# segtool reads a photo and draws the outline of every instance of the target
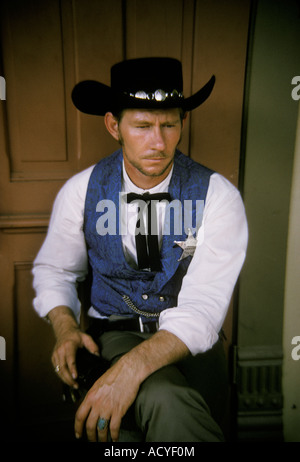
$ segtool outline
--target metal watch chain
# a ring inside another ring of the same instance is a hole
[[[137,308],[132,301],[129,296],[125,295],[122,295],[122,298],[124,301],[128,306],[130,308],[135,312],[141,316],[147,317],[148,318],[155,317],[159,317],[160,315],[160,313],[153,313],[145,312]]]

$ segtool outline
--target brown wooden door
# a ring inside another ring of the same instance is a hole
[[[187,97],[206,83],[212,74],[216,74],[216,86],[211,98],[191,116],[180,147],[186,154],[223,174],[237,186],[239,172],[240,138],[250,1],[160,0],[30,0],[3,0],[1,6],[0,75],[6,79],[6,100],[0,100],[0,308],[0,335],[6,339],[6,360],[0,362],[0,408],[1,424],[8,429],[11,440],[30,439],[66,439],[63,423],[68,417],[68,410],[61,401],[61,387],[52,369],[50,358],[54,340],[50,326],[38,318],[32,307],[33,292],[31,270],[33,260],[44,239],[54,197],[67,178],[114,151],[118,147],[106,132],[101,118],[79,114],[71,104],[70,93],[75,83],[84,79],[97,79],[109,85],[111,65],[123,59],[145,56],[171,56],[182,60],[184,76],[184,92]],[[230,343],[232,315],[230,310],[225,328]]]

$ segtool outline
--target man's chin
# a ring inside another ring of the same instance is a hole
[[[159,177],[165,174],[165,173],[171,166],[173,162],[173,159],[165,165],[165,159],[146,159],[146,162],[144,162],[144,165],[139,168],[140,172],[146,176],[151,177]]]

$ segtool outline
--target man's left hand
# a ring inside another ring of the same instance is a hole
[[[75,420],[75,434],[78,439],[82,436],[84,424],[86,426],[86,430],[89,441],[97,441],[97,435],[99,441],[106,442],[109,428],[112,441],[118,441],[120,427],[122,418],[136,398],[141,383],[151,374],[162,367],[175,362],[187,356],[189,353],[187,346],[177,337],[168,331],[160,330],[148,339],[143,341],[123,356],[107,371],[97,380],[87,394],[83,402],[77,412]],[[97,425],[99,418],[109,421],[108,428],[101,430],[97,429]]]
[[[134,369],[128,367],[126,360],[122,358],[108,370],[96,381],[87,394],[84,400],[77,411],[75,419],[75,434],[77,438],[81,438],[85,424],[87,437],[89,441],[97,441],[106,442],[109,430],[113,442],[118,440],[121,421],[126,412],[134,401],[138,392],[140,383],[137,379]],[[108,421],[108,426],[100,431],[97,425],[99,417]]]

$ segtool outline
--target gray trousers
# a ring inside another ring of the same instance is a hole
[[[219,425],[224,414],[228,395],[227,367],[222,344],[220,340],[209,352],[194,356],[190,356],[175,364],[164,367],[154,373],[143,382],[138,393],[136,400],[122,420],[122,428],[119,441],[174,442],[212,442],[225,441]],[[143,333],[113,331],[102,334],[99,340],[102,356],[113,364],[122,355],[151,335]]]

